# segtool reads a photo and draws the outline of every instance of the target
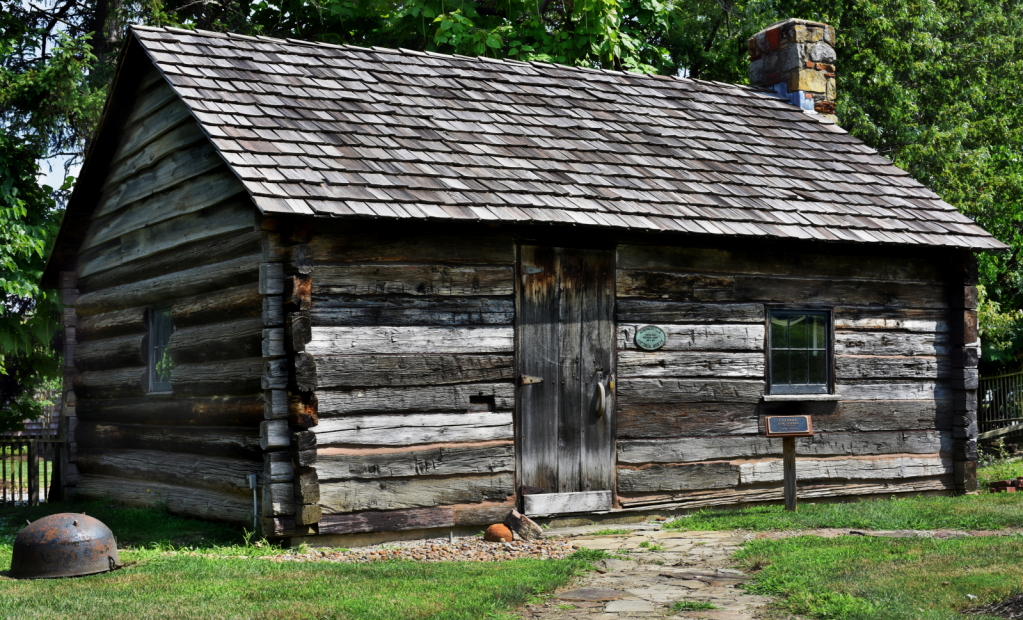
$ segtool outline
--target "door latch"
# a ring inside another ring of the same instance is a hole
[[[521,385],[525,385],[538,384],[543,382],[542,378],[522,374],[520,378]]]

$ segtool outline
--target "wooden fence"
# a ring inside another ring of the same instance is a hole
[[[0,505],[37,505],[41,502],[57,501],[60,495],[59,457],[63,442],[52,437],[20,437],[0,437]]]
[[[982,440],[1000,437],[1023,437],[1023,371],[1009,374],[981,378],[979,383],[978,398],[978,418],[979,434],[978,439]]]

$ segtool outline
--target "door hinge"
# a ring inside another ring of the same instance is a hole
[[[525,385],[538,384],[543,382],[542,378],[523,374],[520,377],[520,381],[521,385]]]
[[[545,270],[541,267],[538,267],[526,265],[521,265],[522,275],[533,275],[541,273]]]

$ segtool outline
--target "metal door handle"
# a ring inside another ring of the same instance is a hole
[[[597,381],[596,385],[598,389],[599,395],[599,399],[596,414],[598,418],[603,416],[605,412],[606,408],[606,402],[607,396],[605,388],[602,381]]]

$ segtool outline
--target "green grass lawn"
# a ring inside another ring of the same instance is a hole
[[[831,539],[807,536],[776,540],[750,540],[736,556],[739,568],[756,573],[756,580],[748,586],[749,591],[780,597],[775,608],[781,618],[791,613],[823,620],[992,620],[987,616],[964,613],[982,605],[1005,599],[1023,590],[1023,535],[945,539],[899,539],[847,536]],[[984,494],[955,497],[925,497],[832,504],[801,503],[797,512],[788,514],[779,506],[707,511],[669,523],[668,528],[694,530],[749,529],[753,530],[827,528],[888,529],[998,529],[1023,527],[1023,494]],[[982,469],[978,475],[984,488],[992,481],[1023,475],[1023,463],[1005,463]]]
[[[1023,476],[1023,461],[982,467],[978,473],[981,489],[981,495],[904,497],[887,500],[853,501],[842,503],[827,503],[799,502],[797,512],[786,512],[781,505],[757,506],[741,509],[707,509],[681,517],[666,524],[664,529],[695,531],[742,529],[755,530],[791,530],[821,528],[844,528],[886,530],[911,529],[950,529],[975,530],[1023,527],[1023,494],[990,494],[986,487],[993,481]]]
[[[755,593],[782,597],[777,609],[813,618],[843,620],[951,620],[959,618],[988,619],[988,616],[966,615],[963,611],[1003,599],[1020,591],[1023,580],[1023,536],[941,539],[889,539],[855,536],[847,536],[831,539],[809,536],[777,540],[750,541],[736,556],[740,568],[756,571],[756,580],[746,588]]]
[[[519,560],[496,563],[421,563],[392,561],[370,564],[303,563],[226,557],[244,555],[253,558],[272,555],[280,551],[266,545],[247,545],[242,531],[229,526],[172,516],[160,511],[109,506],[103,502],[46,505],[38,508],[0,510],[0,568],[9,568],[13,539],[27,520],[62,511],[84,512],[107,523],[117,538],[125,568],[112,573],[78,578],[23,582],[0,575],[0,618],[93,618],[139,620],[148,618],[415,619],[477,619],[502,617],[509,610],[535,596],[558,587],[604,554],[585,550],[565,560]],[[195,549],[196,555],[165,555],[168,550]]]
[[[912,529],[956,529],[969,530],[1023,527],[1023,494],[983,494],[952,497],[913,497],[843,503],[818,503],[800,502],[796,512],[786,512],[783,506],[776,505],[734,509],[703,510],[667,523],[664,529],[698,531],[744,529],[760,531],[823,528],[843,528],[885,530]]]
[[[242,530],[230,526],[173,516],[159,510],[133,509],[92,502],[0,510],[0,569],[9,567],[12,540],[27,520],[62,511],[84,512],[105,522],[116,535],[126,568],[112,573],[81,578],[40,581],[17,581],[0,574],[0,618],[187,618],[468,619],[499,618],[536,595],[555,589],[603,554],[587,550],[561,561],[520,560],[498,563],[420,563],[393,561],[372,564],[280,563],[258,557],[278,554],[280,550],[260,542],[249,545]],[[953,539],[949,540],[802,537],[749,542],[735,558],[741,567],[756,572],[757,578],[749,587],[755,592],[780,596],[777,611],[824,619],[930,620],[964,618],[962,611],[1007,597],[1023,588],[1023,536]],[[703,511],[666,524],[666,528],[687,530],[847,528],[868,529],[997,529],[1023,526],[1023,494],[984,494],[974,496],[901,498],[889,500],[822,504],[801,503],[798,512],[788,514],[779,506]],[[1023,462],[986,468],[979,473],[983,482],[1023,475]],[[167,555],[172,550],[195,553]]]

